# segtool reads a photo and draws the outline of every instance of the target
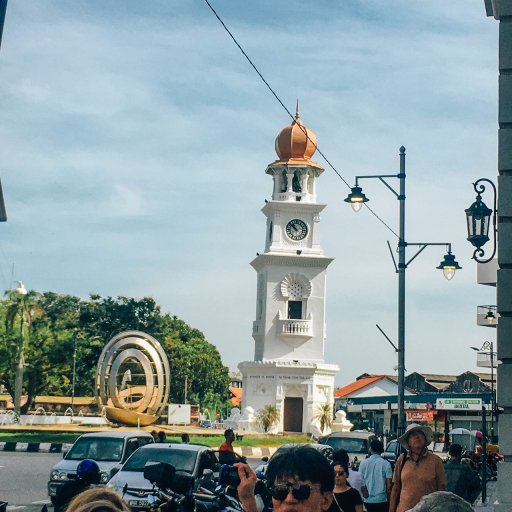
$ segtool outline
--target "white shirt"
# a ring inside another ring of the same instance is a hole
[[[347,479],[347,481],[351,487],[355,489],[361,494],[362,479],[360,474],[359,472],[352,469],[349,469],[349,475]]]

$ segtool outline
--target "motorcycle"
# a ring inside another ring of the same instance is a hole
[[[234,488],[235,494],[233,494],[233,484],[239,485],[232,479],[233,471],[220,470],[219,484],[214,490],[200,486],[194,491],[195,481],[191,475],[176,471],[172,465],[167,463],[154,463],[148,462],[144,468],[144,478],[150,481],[153,485],[153,489],[148,496],[149,512],[243,512],[242,507],[236,496],[236,485]]]

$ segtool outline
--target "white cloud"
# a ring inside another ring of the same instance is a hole
[[[151,295],[167,310],[204,331],[231,367],[253,356],[252,327],[256,289],[255,273],[248,263],[264,245],[264,217],[259,211],[271,193],[271,180],[263,171],[274,158],[273,139],[289,119],[202,2],[178,1],[69,2],[20,0],[9,3],[0,56],[0,163],[9,220],[3,227],[0,272],[7,277],[14,262],[16,276],[30,287],[84,295],[89,293]],[[464,210],[474,198],[471,183],[476,177],[496,175],[497,63],[497,24],[486,17],[481,3],[464,0],[417,2],[408,0],[336,2],[279,2],[263,0],[254,5],[231,0],[213,3],[290,111],[299,97],[303,122],[317,133],[321,148],[351,185],[355,175],[397,171],[399,145],[407,146],[407,240],[412,241],[449,241],[464,270],[449,284],[436,269],[445,248],[429,248],[412,264],[407,275],[407,369],[448,372],[474,368],[474,355],[465,348],[492,334],[474,325],[477,303],[494,303],[493,291],[476,285],[471,251],[465,239]],[[348,191],[328,165],[318,184],[319,200],[329,205],[321,217],[322,242],[327,255],[337,258],[329,269],[327,315],[328,329],[327,358],[343,367],[338,382],[345,383],[364,371],[391,372],[396,355],[374,326],[378,322],[392,338],[396,337],[396,278],[385,241],[396,243],[392,234],[368,213],[353,214],[342,201]],[[397,205],[392,195],[376,182],[364,184],[374,209],[396,230]],[[353,351],[354,342],[365,350]]]

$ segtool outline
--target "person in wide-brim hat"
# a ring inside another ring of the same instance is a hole
[[[445,491],[446,483],[446,475],[441,458],[429,451],[426,447],[432,442],[433,433],[430,427],[411,422],[402,436],[398,439],[400,443],[407,451],[399,456],[396,462],[393,477],[393,485],[390,497],[389,512],[406,512],[416,506],[423,496],[439,491]]]
[[[425,439],[425,447],[431,443],[433,439],[433,433],[431,428],[427,426],[414,423],[410,423],[407,427],[403,435],[398,439],[400,443],[406,450],[410,450],[409,443],[409,437],[411,434],[419,431],[424,435]]]

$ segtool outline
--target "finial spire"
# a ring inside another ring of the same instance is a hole
[[[299,114],[299,101],[297,98],[296,105],[296,110],[295,119],[299,119],[300,115]]]

